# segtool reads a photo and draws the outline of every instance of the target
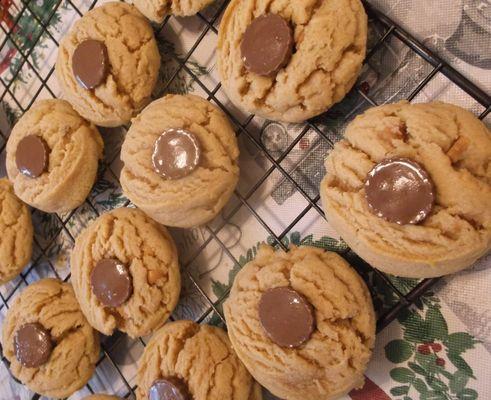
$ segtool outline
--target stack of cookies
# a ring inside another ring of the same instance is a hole
[[[0,179],[0,283],[9,282],[31,259],[33,231],[28,205],[48,213],[66,213],[82,205],[93,186],[104,145],[97,126],[114,127],[132,122],[121,150],[121,187],[136,208],[121,208],[101,215],[78,235],[70,260],[72,284],[44,278],[26,288],[11,307],[3,324],[2,346],[13,375],[32,390],[49,397],[66,398],[88,383],[100,356],[98,332],[110,336],[118,329],[133,338],[152,335],[138,365],[137,400],[262,400],[260,384],[284,400],[332,400],[362,386],[375,341],[375,313],[366,284],[340,255],[310,247],[291,247],[286,253],[265,245],[237,275],[224,309],[228,330],[187,321],[167,322],[179,300],[181,279],[176,246],[165,226],[187,228],[204,225],[216,217],[231,197],[239,179],[239,150],[233,127],[222,111],[201,97],[172,95],[150,102],[161,60],[150,21],[161,22],[168,15],[194,15],[211,1],[135,0],[135,6],[122,3],[107,3],[86,13],[60,43],[56,72],[65,99],[38,101],[16,124],[7,143],[7,179]],[[377,269],[395,275],[420,278],[440,276],[466,268],[491,248],[491,134],[485,125],[468,112],[450,104],[410,104],[405,102],[373,108],[355,119],[325,161],[327,173],[320,190],[327,220],[359,255]],[[218,64],[222,83],[230,99],[244,110],[277,121],[302,122],[327,111],[351,90],[359,74],[366,51],[367,17],[359,0],[283,1],[231,0],[221,22],[218,45]],[[86,400],[112,400],[115,396],[92,395]]]

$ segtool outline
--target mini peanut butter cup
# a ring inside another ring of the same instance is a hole
[[[157,139],[154,144],[154,148],[152,156],[152,162],[156,173],[166,179],[173,180],[182,178],[188,175],[198,167],[201,159],[201,149],[200,144],[196,136],[191,132],[184,129],[166,129]]]
[[[391,158],[382,161],[369,172],[365,184],[365,195],[370,211],[379,217],[391,222],[402,225],[419,223],[426,219],[431,212],[435,202],[435,189],[430,177],[425,168],[416,162],[406,158]]]
[[[283,347],[295,348],[300,346],[309,340],[315,329],[315,321],[314,308],[306,298],[291,287],[277,287],[268,290],[262,294],[259,304],[259,319],[267,335],[275,343]]]
[[[76,48],[72,57],[72,70],[78,84],[85,89],[93,89],[99,86],[105,81],[109,71],[109,60],[106,45],[101,41],[89,39],[80,43]]]
[[[246,68],[251,72],[263,76],[271,76],[287,65],[293,53],[294,43],[293,32],[289,23],[279,15],[270,13],[261,16],[253,20],[244,33],[241,45],[241,55]]]
[[[30,368],[38,367],[48,362],[48,361],[53,349],[53,343],[49,331],[44,328],[40,323],[34,322],[36,323],[26,323],[19,328],[15,334],[14,339],[14,349],[17,360],[24,366]]]
[[[90,279],[92,290],[95,295],[102,304],[109,307],[118,307],[125,303],[130,297],[133,291],[132,278],[127,267],[117,259],[103,259],[98,261],[91,273]]]

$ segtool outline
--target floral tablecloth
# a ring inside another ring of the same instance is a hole
[[[182,299],[173,316],[220,325],[222,320],[209,306],[206,294],[219,310],[236,272],[255,255],[259,243],[273,240],[261,220],[287,243],[314,245],[348,255],[346,245],[284,175],[270,160],[275,159],[311,199],[317,200],[319,183],[323,175],[323,159],[352,117],[371,105],[356,91],[327,115],[314,120],[322,135],[312,129],[284,156],[284,152],[304,129],[304,125],[281,124],[250,117],[231,105],[220,87],[215,64],[216,33],[205,23],[205,18],[217,28],[222,2],[218,1],[196,17],[171,19],[157,35],[163,61],[155,98],[167,92],[180,93],[192,92],[208,97],[210,93],[230,111],[236,123],[247,123],[246,128],[252,135],[239,135],[242,173],[238,190],[250,208],[234,197],[219,218],[207,227],[171,231],[178,245],[185,275]],[[491,399],[491,258],[489,254],[467,271],[443,279],[378,335],[374,357],[367,372],[365,387],[345,397],[354,400],[451,400]],[[0,0],[0,76],[1,80],[0,143],[0,176],[4,176],[5,143],[12,125],[34,98],[49,98],[60,93],[51,68],[56,60],[56,43],[79,17],[75,7],[85,12],[91,3],[85,0],[32,0],[25,11],[21,0]],[[483,0],[370,0],[372,5],[383,11],[486,91],[491,92],[491,1]],[[75,236],[101,212],[128,204],[118,184],[120,167],[119,152],[125,129],[103,129],[106,153],[98,180],[87,202],[73,214],[55,216],[33,211],[36,234],[33,261],[24,271],[23,276],[0,288],[3,299],[9,304],[25,285],[46,276],[68,277],[69,271],[68,258]],[[363,70],[360,85],[378,104],[406,98],[432,68],[396,38],[391,38],[380,47]],[[120,334],[102,340],[114,363],[104,357],[88,387],[73,395],[73,399],[81,398],[92,390],[132,397],[127,385],[121,377],[120,371],[131,388],[135,383],[135,365],[144,345]],[[420,102],[438,99],[458,104],[480,115],[485,109],[438,72],[414,101]],[[392,287],[368,270],[361,272],[371,287],[375,305],[380,315],[398,300]],[[11,378],[3,363],[0,367],[0,399],[31,399],[32,393]],[[404,295],[418,284],[417,280],[390,277],[392,284]],[[370,21],[370,45],[385,33],[378,23]],[[186,55],[201,34],[204,38],[187,60]],[[259,142],[269,151],[269,159],[255,142]],[[0,319],[4,318],[7,307],[1,302]],[[192,284],[189,274],[199,283],[202,292]],[[264,182],[256,188],[255,183],[265,176]],[[289,225],[301,215],[294,227]]]

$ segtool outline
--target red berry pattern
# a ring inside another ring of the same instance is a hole
[[[442,358],[438,358],[437,357],[436,362],[437,365],[442,367],[445,366],[445,360]]]
[[[442,349],[442,345],[438,343],[433,343],[430,345],[434,352],[440,352]]]
[[[424,355],[429,355],[431,352],[430,348],[428,344],[423,344],[425,345],[419,345],[417,349],[419,353],[420,353]]]

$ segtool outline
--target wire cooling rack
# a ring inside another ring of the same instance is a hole
[[[342,135],[342,126],[336,125],[326,129],[326,120],[333,116],[339,119],[339,114],[345,114],[346,121],[358,113],[381,102],[372,91],[369,83],[362,78],[348,97],[348,107],[341,105],[335,107],[325,115],[305,123],[291,142],[277,154],[271,154],[271,150],[249,128],[254,116],[249,114],[242,122],[219,97],[220,82],[210,89],[189,62],[196,50],[208,35],[216,35],[218,22],[228,3],[224,0],[216,6],[211,14],[199,13],[197,17],[205,27],[183,57],[171,54],[176,66],[163,83],[160,93],[171,92],[175,80],[184,72],[201,90],[207,98],[215,103],[228,115],[235,126],[237,135],[245,136],[269,163],[270,167],[245,193],[235,192],[237,201],[220,222],[203,228],[208,235],[182,265],[182,272],[202,298],[206,307],[195,320],[199,322],[207,321],[213,315],[219,325],[226,326],[220,306],[229,293],[227,288],[216,300],[212,300],[188,268],[212,242],[217,245],[235,266],[242,264],[220,237],[220,232],[231,218],[241,209],[245,208],[269,236],[268,242],[280,248],[287,249],[286,236],[308,213],[312,212],[325,216],[319,204],[318,184],[315,189],[299,182],[293,171],[281,164],[310,133],[314,132],[325,142],[327,152]],[[46,73],[40,72],[33,57],[33,52],[42,37],[48,37],[58,46],[59,40],[49,27],[58,10],[64,7],[71,7],[81,17],[83,13],[75,0],[45,0],[53,2],[50,13],[39,14],[36,10],[36,2],[23,0],[18,4],[7,1],[5,7],[14,7],[14,17],[1,23],[1,36],[0,54],[8,46],[20,55],[13,73],[6,79],[0,77],[0,101],[12,101],[20,113],[26,111],[41,94],[56,97],[51,85],[54,69],[52,65]],[[479,118],[483,119],[489,114],[491,107],[491,97],[484,92],[386,16],[365,3],[370,20],[370,26],[378,32],[377,39],[371,42],[364,66],[369,66],[381,48],[394,39],[407,49],[408,53],[417,56],[419,67],[411,86],[390,94],[391,100],[414,100],[437,75],[444,76],[479,105]],[[348,249],[341,252],[366,280],[376,300],[381,284],[392,292],[392,298],[388,301],[375,301],[378,315],[377,330],[381,330],[394,320],[402,310],[414,305],[439,279],[422,280],[405,289],[398,285],[396,278],[386,275],[370,267]],[[306,201],[306,206],[287,225],[282,232],[276,232],[257,211],[251,203],[251,199],[259,188],[274,173],[279,174],[282,180]],[[46,261],[53,275],[65,281],[70,280],[70,273],[62,277],[47,253],[60,235],[66,235],[73,244],[74,234],[67,226],[77,210],[65,215],[53,215],[58,227],[49,239],[36,234],[35,241],[36,252],[32,262],[16,282],[0,292],[0,311],[5,312],[16,293],[28,284],[31,272],[39,268],[39,264]],[[126,337],[118,333],[112,337],[102,339],[102,353],[97,365],[109,362],[125,387],[124,398],[133,398],[136,386],[126,375],[124,368],[111,351]],[[27,67],[35,75],[39,83],[27,102],[19,99],[13,86],[21,71]],[[27,15],[34,19],[40,28],[34,31],[28,45],[19,44],[15,37],[20,21]],[[83,207],[89,207],[97,217],[101,211],[89,198]],[[0,130],[0,154],[5,152],[7,135]],[[169,24],[172,17],[168,17],[161,26],[156,27],[157,37]],[[101,165],[101,173],[108,169],[118,153]],[[349,107],[355,97],[363,107]],[[98,4],[95,0],[84,9],[90,9]],[[92,393],[94,389],[89,382],[85,389]],[[38,210],[32,213],[44,220]],[[8,368],[8,361],[2,356],[3,361]],[[39,395],[33,394],[32,399],[39,399]],[[129,201],[125,201],[122,206],[130,205]],[[316,171],[317,175],[323,176],[323,172]],[[146,341],[139,339],[143,347]]]

